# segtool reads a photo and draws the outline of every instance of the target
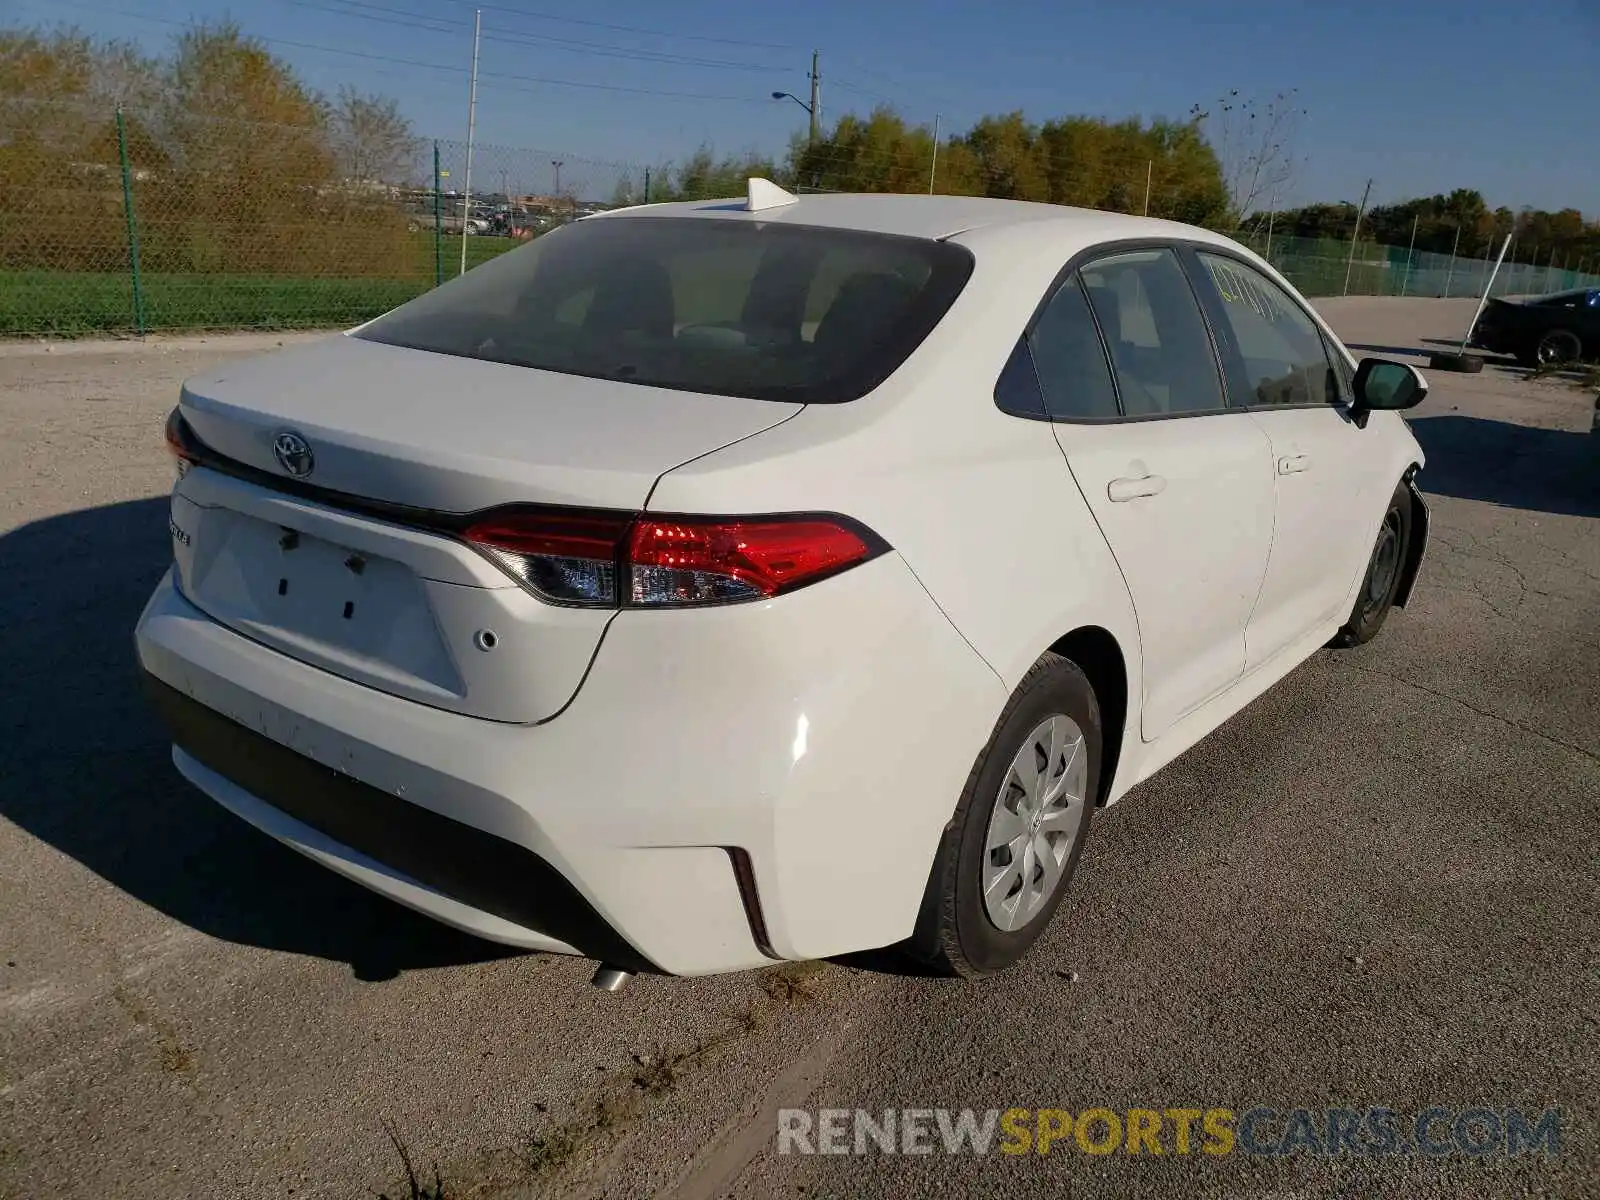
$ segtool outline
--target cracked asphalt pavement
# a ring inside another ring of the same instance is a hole
[[[1600,1195],[1600,525],[1600,439],[1588,435],[1592,396],[1494,365],[1479,375],[1429,374],[1434,391],[1415,414],[1434,535],[1413,604],[1361,650],[1321,654],[1095,822],[1073,895],[1025,965],[978,984],[919,978],[878,957],[707,980],[638,979],[616,997],[587,987],[588,963],[505,952],[433,925],[309,864],[182,785],[136,690],[129,631],[168,556],[161,422],[183,377],[280,341],[253,336],[58,349],[0,346],[0,1193],[0,1197],[360,1197],[409,1195],[397,1143],[446,1196],[709,1196],[1460,1197]],[[1559,1155],[1414,1157],[1086,1154],[1066,1143],[1048,1155],[778,1155],[777,1109],[1385,1107],[1410,1114],[1434,1105],[1563,1110]],[[1357,353],[1425,355],[1466,324],[1470,303],[1350,299],[1323,306]]]

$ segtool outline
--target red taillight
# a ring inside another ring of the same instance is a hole
[[[870,556],[872,548],[859,531],[832,518],[711,521],[686,518],[660,518],[644,513],[635,524],[629,540],[630,604],[648,606],[750,599],[777,594],[839,571]]]
[[[873,534],[848,519],[827,515],[736,518],[597,512],[521,510],[490,514],[467,529],[463,536],[536,594],[555,602],[590,606],[665,607],[725,603],[768,597],[809,584],[873,557],[886,547]]]
[[[619,556],[633,518],[630,514],[550,511],[507,511],[487,516],[466,529],[463,536],[536,594],[561,603],[607,606],[616,605]]]
[[[183,419],[178,408],[174,408],[167,419],[164,430],[164,435],[167,448],[174,458],[177,472],[180,479],[196,461],[195,453],[190,445],[186,422]]]

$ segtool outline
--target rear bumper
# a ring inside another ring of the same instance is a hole
[[[203,705],[146,672],[146,693],[173,738],[175,764],[185,777],[245,819],[314,858],[426,912],[431,902],[438,916],[469,931],[539,949],[583,953],[635,972],[655,969],[604,920],[556,869],[524,847],[385,793],[293,751]],[[488,914],[497,922],[479,921],[471,914]]]
[[[626,967],[698,975],[884,945],[910,934],[938,838],[1006,696],[1002,684],[946,620],[893,554],[772,603],[673,613],[624,613],[611,625],[584,686],[564,713],[542,726],[505,725],[439,710],[341,679],[246,639],[209,619],[164,578],[138,624],[138,654],[177,746],[175,762],[192,783],[267,832],[358,881],[450,924],[511,944],[586,954]],[[748,864],[742,889],[733,851]]]

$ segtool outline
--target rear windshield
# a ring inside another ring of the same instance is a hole
[[[625,216],[578,221],[497,258],[371,322],[354,335],[371,341],[570,374],[684,390],[804,403],[854,400],[885,380],[927,336],[959,294],[972,270],[972,257],[963,247],[927,239],[740,220]]]

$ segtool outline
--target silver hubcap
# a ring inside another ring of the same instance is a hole
[[[1002,931],[1015,931],[1031,921],[1060,886],[1076,837],[1087,785],[1087,764],[1082,731],[1070,717],[1057,714],[1040,723],[1024,741],[1010,764],[992,812],[985,840],[982,881],[985,909],[991,921]]]
[[[1400,530],[1398,513],[1391,511],[1386,517],[1369,571],[1366,604],[1369,611],[1385,601],[1399,568]]]

